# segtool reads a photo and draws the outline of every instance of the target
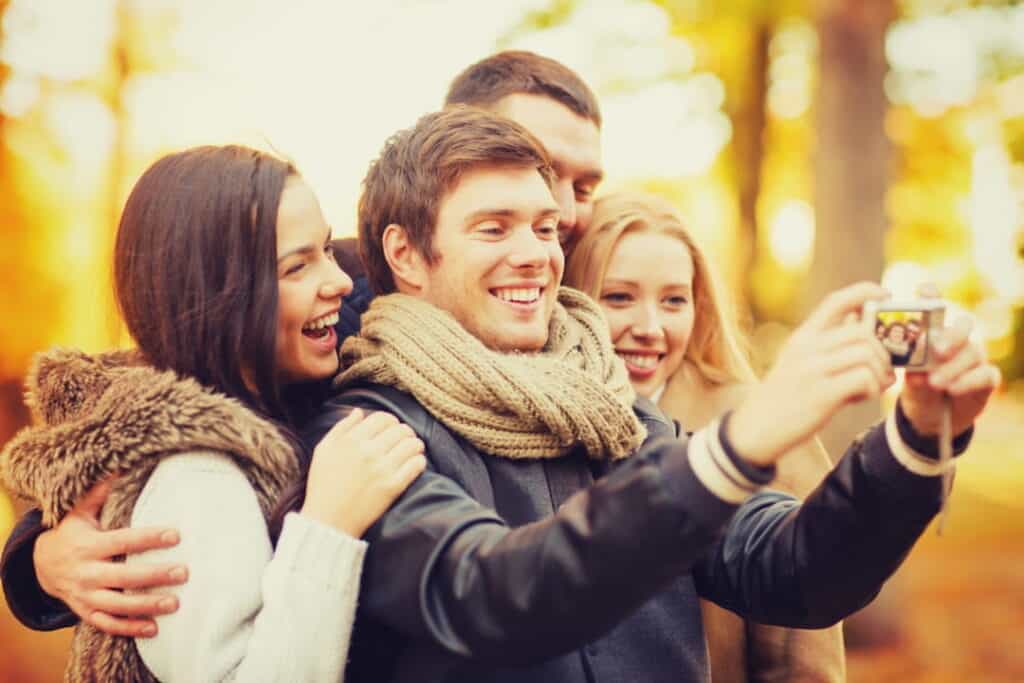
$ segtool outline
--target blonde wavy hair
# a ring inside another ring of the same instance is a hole
[[[639,232],[657,232],[679,238],[689,251],[694,265],[693,292],[695,311],[694,325],[684,356],[684,362],[689,362],[709,383],[720,384],[755,381],[756,377],[745,351],[745,339],[741,333],[732,307],[727,308],[716,277],[703,253],[684,225],[683,219],[671,204],[658,197],[636,192],[623,192],[604,196],[595,202],[591,223],[567,260],[563,284],[580,290],[599,301],[607,269],[616,245],[625,234]]]

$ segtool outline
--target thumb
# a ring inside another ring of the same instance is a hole
[[[93,521],[98,525],[100,513],[111,491],[111,481],[108,479],[98,483],[88,490],[75,506],[73,512],[81,516],[88,518]]]

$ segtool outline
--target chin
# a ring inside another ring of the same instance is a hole
[[[546,330],[544,334],[533,333],[529,334],[510,332],[498,332],[489,336],[489,340],[485,341],[485,345],[494,350],[505,352],[517,352],[531,353],[541,351],[547,342]]]
[[[316,382],[325,380],[334,376],[339,371],[339,364],[336,360],[335,362],[312,365],[305,368],[303,373],[304,379],[300,381],[309,382]]]

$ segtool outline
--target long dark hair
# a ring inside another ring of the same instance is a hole
[[[289,163],[255,150],[237,146],[201,146],[167,156],[154,163],[138,180],[124,207],[116,239],[114,263],[116,299],[129,331],[147,361],[157,368],[172,370],[239,400],[268,417],[290,424],[293,420],[277,378],[275,355],[278,295],[276,269],[276,226],[278,207],[286,180],[297,172]]]

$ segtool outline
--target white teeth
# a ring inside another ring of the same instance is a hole
[[[623,353],[617,354],[627,363],[635,367],[646,369],[654,368],[660,360],[660,355]]]
[[[531,303],[539,299],[541,288],[533,287],[535,288],[507,288],[494,290],[495,294],[500,300],[508,302],[525,303]]]
[[[339,320],[339,314],[335,312],[321,317],[305,324],[301,329],[312,331],[336,325]]]

